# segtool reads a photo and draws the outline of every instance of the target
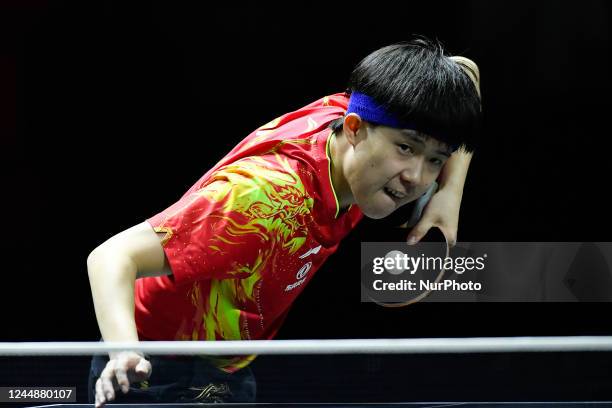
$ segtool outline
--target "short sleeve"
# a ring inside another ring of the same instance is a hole
[[[204,279],[219,279],[246,278],[263,269],[272,254],[281,249],[297,248],[304,238],[306,231],[291,230],[291,225],[299,225],[291,221],[291,217],[304,217],[308,215],[312,204],[304,194],[296,194],[302,197],[292,201],[286,197],[289,186],[300,181],[289,173],[252,165],[249,161],[232,165],[215,172],[207,184],[184,197],[166,210],[147,220],[156,232],[165,233],[162,245],[177,284],[188,283]],[[288,212],[287,202],[293,202]]]

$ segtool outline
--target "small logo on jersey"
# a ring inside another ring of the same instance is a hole
[[[310,249],[310,250],[299,257],[301,259],[303,259],[307,257],[312,254],[318,254],[318,253],[322,247],[320,244],[319,246]]]
[[[300,268],[296,275],[296,279],[297,281],[292,284],[286,286],[285,292],[288,292],[301,285],[306,281],[306,277],[308,273],[312,266],[312,262],[309,261]],[[320,244],[319,246],[312,248],[308,251],[299,257],[300,259],[304,259],[309,256],[314,254],[315,256],[321,250],[322,246]]]
[[[303,279],[311,268],[312,266],[312,262],[309,262],[302,266],[302,267],[298,272],[296,275],[296,279],[301,280],[299,279]]]
[[[306,277],[308,273],[312,266],[312,262],[307,262],[309,263],[304,264],[297,273],[296,276],[297,281],[292,284],[288,285],[287,286],[285,290],[287,292],[292,290],[297,287],[301,285],[306,281]]]

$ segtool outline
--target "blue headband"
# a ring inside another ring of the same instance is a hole
[[[397,118],[390,114],[381,106],[376,103],[373,98],[358,92],[353,92],[350,97],[349,103],[346,114],[355,113],[363,120],[377,124],[397,128],[403,128],[417,130],[414,125],[400,122]]]
[[[409,129],[425,133],[431,135],[436,133],[420,127],[418,127],[412,123],[402,122],[388,112],[380,105],[375,102],[374,99],[364,94],[357,92],[350,93],[351,94],[346,114],[355,113],[359,115],[362,120],[376,124],[401,129]],[[449,145],[454,152],[459,146]]]

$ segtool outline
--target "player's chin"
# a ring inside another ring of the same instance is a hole
[[[370,200],[366,203],[359,206],[363,214],[367,217],[373,219],[381,219],[387,217],[400,207],[401,205],[397,202],[386,197],[378,197],[377,196],[378,200]]]

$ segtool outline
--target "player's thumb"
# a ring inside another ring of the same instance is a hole
[[[136,375],[140,376],[144,379],[148,378],[150,375],[152,371],[152,367],[150,362],[144,358],[141,358],[139,362],[136,366],[134,372],[135,370]]]

